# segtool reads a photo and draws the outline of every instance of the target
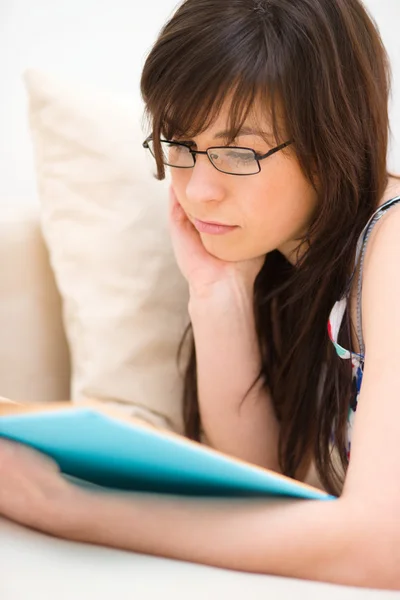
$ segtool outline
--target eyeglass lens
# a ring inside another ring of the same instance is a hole
[[[223,172],[237,174],[254,174],[259,172],[259,166],[253,151],[249,149],[229,147],[223,148],[216,148],[208,149],[207,153],[211,161],[216,168]],[[185,168],[190,168],[194,166],[195,160],[188,147],[163,141],[161,143],[164,164],[174,167]],[[149,147],[154,157],[153,141],[149,141]]]

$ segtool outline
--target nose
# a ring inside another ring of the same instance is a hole
[[[224,198],[225,193],[224,184],[224,174],[219,172],[211,163],[207,155],[197,155],[195,165],[190,171],[190,178],[186,187],[186,196],[188,201],[194,203],[220,201]]]

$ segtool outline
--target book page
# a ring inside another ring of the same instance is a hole
[[[100,400],[90,399],[89,398],[79,402],[79,404],[68,401],[58,401],[35,404],[12,400],[8,398],[0,396],[0,417],[8,415],[65,410],[78,410],[84,408],[88,408],[93,409],[103,414],[134,425],[141,426],[154,430],[163,431],[168,434],[170,430],[165,430],[154,425],[146,421],[124,414],[116,408],[112,407],[108,405],[104,406]]]
[[[10,414],[14,414],[12,413],[18,412],[18,407],[22,406],[17,402],[8,398],[0,396],[0,416]]]

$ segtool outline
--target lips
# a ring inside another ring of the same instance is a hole
[[[192,222],[196,229],[201,233],[217,235],[225,234],[237,229],[237,226],[230,226],[215,222],[209,222],[203,221],[193,218]]]
[[[203,219],[197,218],[193,216],[188,214],[188,215],[192,221],[195,221],[200,222],[205,224],[214,225],[225,227],[234,227],[234,226],[217,221]]]
[[[214,221],[198,219],[195,218],[193,219],[197,221],[206,224],[219,226],[226,227],[231,227],[233,226],[223,223]]]

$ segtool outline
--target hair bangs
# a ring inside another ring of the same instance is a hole
[[[145,114],[154,143],[154,149],[157,165],[157,179],[163,179],[165,175],[160,139],[177,139],[191,140],[205,131],[216,121],[223,107],[227,108],[227,121],[225,125],[227,136],[224,142],[228,145],[234,142],[244,124],[250,119],[254,125],[263,120],[263,127],[258,128],[265,133],[265,141],[269,144],[285,142],[286,127],[282,127],[282,69],[277,69],[276,50],[276,39],[266,40],[266,33],[258,26],[241,31],[239,38],[226,39],[224,34],[216,28],[196,41],[196,30],[170,33],[168,47],[156,45],[147,59],[141,82],[141,89],[146,108]],[[191,44],[187,43],[186,36],[190,37]],[[168,26],[162,35],[167,36]],[[254,37],[258,37],[258,43],[254,43]]]

